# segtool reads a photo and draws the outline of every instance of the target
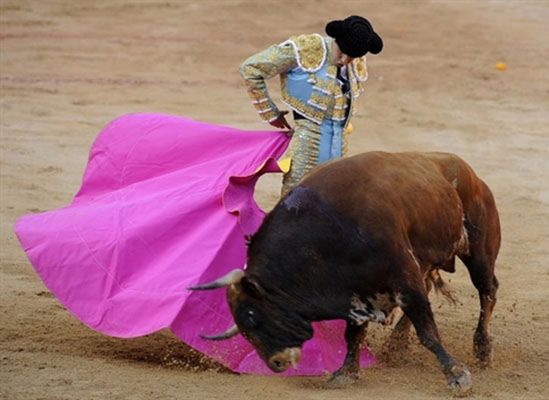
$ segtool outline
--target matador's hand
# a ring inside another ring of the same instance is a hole
[[[282,129],[286,128],[290,131],[288,133],[290,136],[293,132],[293,129],[287,121],[285,117],[285,116],[290,111],[281,111],[278,117],[274,120],[270,122],[270,125]]]

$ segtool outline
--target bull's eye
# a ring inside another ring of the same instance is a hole
[[[250,309],[246,311],[246,315],[247,325],[251,328],[257,328],[259,325],[259,320],[257,315],[255,311]]]
[[[255,318],[255,314],[253,310],[249,310],[247,314],[248,316],[248,320],[250,324],[250,325],[255,326],[257,325],[256,319]]]
[[[252,307],[246,305],[246,306],[239,308],[236,313],[236,317],[242,326],[247,329],[254,329],[261,325],[261,313],[256,310]]]

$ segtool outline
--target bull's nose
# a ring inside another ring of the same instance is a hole
[[[268,359],[267,364],[272,371],[276,372],[283,372],[291,366],[295,368],[301,357],[301,352],[299,348],[295,347],[296,348],[287,348],[282,351],[277,353]]]
[[[285,371],[288,367],[288,363],[278,359],[271,359],[268,364],[271,370],[273,370],[275,372],[281,372]]]

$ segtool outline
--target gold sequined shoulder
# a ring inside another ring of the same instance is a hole
[[[363,82],[367,80],[368,76],[366,58],[365,56],[357,58],[352,61],[353,68],[353,72],[358,81]]]
[[[326,45],[322,36],[318,34],[303,34],[305,35],[294,36],[279,45],[280,46],[291,44],[296,54],[297,61],[300,68],[307,72],[314,72],[319,71],[326,59],[327,53]]]

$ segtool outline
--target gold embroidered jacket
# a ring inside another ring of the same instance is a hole
[[[337,66],[330,64],[330,52],[333,39],[316,34],[295,36],[280,44],[271,46],[265,50],[252,56],[243,63],[240,69],[241,75],[245,80],[250,97],[262,119],[269,122],[275,120],[280,113],[268,92],[265,80],[280,74],[283,101],[292,109],[316,123],[321,124],[323,119],[328,118],[342,122],[346,120],[346,116],[354,114],[355,104],[354,100],[363,92],[362,84],[367,78],[366,57],[356,58],[347,67],[347,76],[350,86],[350,92],[347,97],[342,93],[341,82],[336,78]],[[346,109],[351,106],[350,114]]]

